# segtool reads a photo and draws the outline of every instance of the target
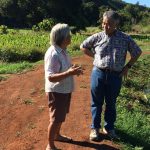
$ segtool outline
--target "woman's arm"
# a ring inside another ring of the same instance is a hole
[[[75,75],[81,75],[83,72],[82,68],[79,66],[73,65],[75,66],[70,67],[67,71],[60,73],[53,74],[48,77],[49,81],[52,82],[58,82],[70,76]]]

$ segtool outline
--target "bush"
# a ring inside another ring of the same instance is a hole
[[[8,29],[7,26],[3,25],[1,25],[0,28],[0,34],[7,34],[8,33]]]
[[[7,49],[0,49],[0,61],[5,62],[11,62],[26,61],[33,62],[43,59],[44,54],[41,52],[35,49],[31,49],[30,51],[24,51],[21,53],[15,49],[9,49],[5,48]]]
[[[75,26],[70,26],[71,33],[74,34],[78,31],[78,28]]]
[[[16,50],[6,49],[0,49],[0,60],[4,62],[14,62],[12,61],[17,60],[21,57],[14,51]]]
[[[44,19],[42,22],[38,23],[38,26],[40,30],[49,31],[50,31],[55,24],[55,20],[52,18],[48,18],[50,19]]]
[[[39,60],[43,59],[44,55],[43,53],[35,49],[33,49],[26,54],[26,58],[24,60],[32,62],[35,62]]]
[[[40,30],[38,26],[37,25],[33,25],[32,28],[33,31],[39,31]]]

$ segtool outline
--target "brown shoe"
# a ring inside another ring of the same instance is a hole
[[[103,127],[103,132],[106,136],[107,135],[112,139],[120,140],[119,139],[119,138],[115,132],[114,128],[113,130],[107,130],[104,128]]]

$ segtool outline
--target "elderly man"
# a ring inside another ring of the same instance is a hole
[[[89,37],[81,44],[80,49],[87,55],[94,58],[93,66],[94,65],[91,76],[91,102],[92,122],[91,127],[90,140],[94,141],[99,140],[99,130],[101,127],[101,119],[102,107],[105,99],[106,109],[105,107],[104,118],[105,122],[103,132],[112,138],[117,138],[114,128],[114,124],[116,120],[116,100],[119,94],[121,88],[122,80],[123,75],[126,79],[128,71],[131,67],[136,61],[142,53],[140,49],[130,36],[116,29],[119,23],[119,15],[114,11],[106,11],[103,15],[103,19],[102,26],[104,31],[95,34]],[[131,57],[127,64],[125,65],[127,51],[130,53]]]

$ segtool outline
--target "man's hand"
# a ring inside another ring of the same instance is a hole
[[[128,76],[128,71],[129,69],[126,65],[121,72],[120,77],[124,77],[124,80],[126,80]]]

